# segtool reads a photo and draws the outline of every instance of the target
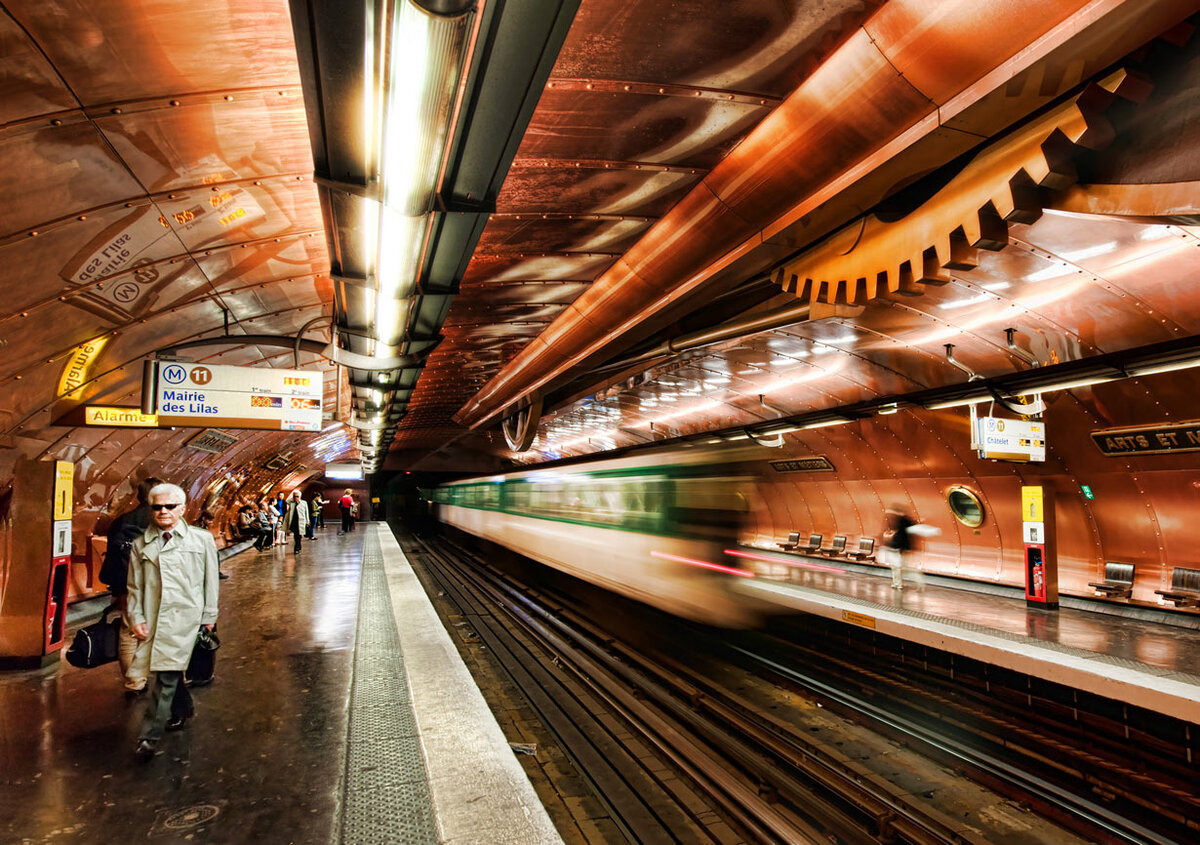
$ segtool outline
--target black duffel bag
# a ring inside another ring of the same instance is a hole
[[[119,636],[122,623],[120,611],[114,606],[110,606],[103,613],[100,620],[78,630],[65,656],[71,665],[81,668],[92,668],[109,663],[117,659],[119,650]]]
[[[215,630],[210,632],[207,628],[201,627],[198,632],[195,644],[185,674],[185,682],[190,686],[204,686],[212,683],[214,677],[216,652],[220,645],[220,641]]]

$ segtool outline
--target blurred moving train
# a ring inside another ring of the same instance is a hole
[[[738,626],[753,623],[755,615],[746,599],[737,595],[733,582],[752,575],[724,552],[737,542],[740,526],[750,510],[750,485],[731,463],[714,463],[714,454],[699,451],[644,455],[589,463],[577,469],[531,470],[456,482],[421,491],[424,497],[437,505],[437,519],[599,586],[678,615],[715,625]]]

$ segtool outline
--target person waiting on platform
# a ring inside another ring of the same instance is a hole
[[[307,537],[311,540],[317,539],[316,530],[323,527],[323,506],[326,502],[322,497],[320,491],[313,493],[310,502],[310,514],[309,529]]]
[[[134,636],[145,643],[137,658],[145,661],[145,668],[156,674],[154,696],[148,705],[135,754],[146,759],[154,754],[164,730],[181,730],[194,714],[194,704],[183,680],[201,626],[211,631],[218,617],[218,557],[214,539],[210,532],[189,526],[182,518],[187,496],[179,486],[163,483],[151,488],[148,495],[152,524],[132,544],[129,569],[129,612]]]
[[[262,552],[270,542],[270,529],[262,526],[259,517],[259,508],[252,502],[243,506],[239,513],[238,522],[240,536],[244,539],[254,539],[254,549]]]
[[[288,502],[287,496],[283,491],[279,491],[271,504],[278,518],[276,519],[274,524],[276,528],[275,544],[282,545],[286,543],[288,531],[285,518]]]
[[[354,532],[360,513],[360,506],[357,498],[351,495],[350,522],[350,530]]]
[[[284,521],[287,530],[294,538],[294,553],[298,554],[302,550],[301,538],[307,533],[310,522],[308,510],[308,504],[304,501],[300,489],[295,489],[287,500]]]
[[[267,528],[268,532],[268,538],[266,546],[272,546],[278,542],[277,535],[277,527],[281,521],[281,517],[276,509],[274,502],[270,497],[265,497],[260,501],[259,508],[259,514],[260,524]]]
[[[109,527],[105,556],[97,578],[109,587],[113,604],[122,614],[122,627],[119,635],[118,654],[119,665],[123,676],[126,697],[133,698],[145,692],[147,684],[147,672],[134,668],[134,658],[140,642],[132,634],[132,624],[128,612],[128,569],[133,542],[152,524],[148,496],[151,489],[162,482],[158,478],[148,477],[139,484],[137,490],[137,507],[118,516]]]
[[[338,534],[348,533],[353,530],[352,511],[354,501],[351,489],[346,489],[344,493],[340,498],[338,504],[341,515],[341,527]]]

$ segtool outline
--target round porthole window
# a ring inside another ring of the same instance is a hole
[[[950,489],[947,495],[947,500],[953,515],[958,521],[966,526],[974,528],[979,526],[983,523],[985,514],[983,504],[977,494],[965,487],[955,487]]]

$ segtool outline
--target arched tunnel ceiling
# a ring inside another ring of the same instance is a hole
[[[0,474],[9,478],[18,457],[69,458],[81,463],[85,507],[100,512],[128,494],[130,476],[152,471],[182,481],[195,495],[210,488],[218,469],[256,487],[317,472],[325,459],[354,455],[352,438],[336,430],[317,435],[242,431],[221,454],[188,446],[197,431],[77,429],[54,424],[71,400],[136,405],[142,358],[164,346],[211,334],[293,334],[334,307],[330,265],[288,8],[286,2],[54,2],[5,2],[0,13],[0,148],[6,204],[0,210],[0,254],[5,259]],[[430,358],[397,433],[388,467],[472,465],[472,458],[427,458],[443,446],[510,457],[494,429],[471,432],[453,418],[515,359],[557,322],[711,174],[887,7],[920,10],[921,2],[626,2],[582,0],[443,327],[444,341]],[[1183,208],[1178,219],[1137,219],[1086,194],[1067,194],[1042,219],[1012,223],[1009,245],[914,299],[898,297],[708,350],[705,356],[650,371],[650,382],[607,382],[568,371],[559,389],[589,398],[557,408],[541,423],[534,459],[650,440],[638,427],[664,416],[667,432],[732,424],[963,380],[940,352],[947,341],[980,372],[1016,369],[1000,338],[1011,324],[1040,357],[1066,359],[1197,332],[1195,320],[1166,274],[1185,284],[1195,278],[1196,231]],[[1108,156],[1079,162],[1118,183],[1195,181],[1193,173],[1154,174],[1187,142],[1197,108],[1182,88],[1153,78],[1150,99],[1120,115],[1124,127],[1163,124],[1160,116],[1186,114],[1173,147],[1152,131],[1134,149],[1119,135]],[[758,308],[796,301],[766,282],[738,289],[810,244],[787,231],[755,258],[626,337],[612,337],[611,358],[732,289]],[[292,353],[249,344],[188,353],[219,363],[292,366]],[[1069,94],[1112,62],[1079,63],[1076,77],[1045,81],[1014,121]],[[1155,2],[1142,7],[1158,34],[1196,10],[1194,3]],[[72,396],[59,396],[61,374],[81,346],[90,346],[86,383]],[[303,352],[299,364],[326,370],[326,406],[349,413],[332,364]],[[1086,3],[1043,3],[1044,31],[1072,30],[1071,14]],[[699,387],[710,413],[666,411]],[[882,197],[935,165],[888,174]],[[1131,177],[1129,159],[1156,144],[1163,149]],[[944,162],[989,138],[982,134],[943,151]],[[838,209],[839,224],[869,210],[850,202]],[[1107,57],[1116,35],[1083,44]],[[723,299],[719,315],[735,317],[740,300]],[[1186,56],[1185,38],[1173,29],[1170,48]],[[927,7],[933,43],[938,17]]]

